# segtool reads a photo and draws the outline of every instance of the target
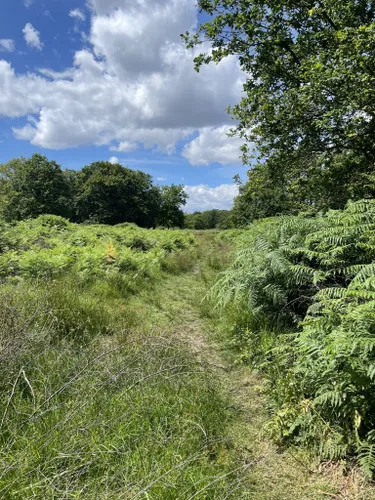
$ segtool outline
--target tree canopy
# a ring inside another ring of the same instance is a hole
[[[189,214],[185,214],[185,218],[184,225],[186,228],[199,230],[214,229],[227,229],[233,227],[232,211],[228,210],[220,210],[214,209],[210,210],[201,212],[196,212]]]
[[[164,186],[160,188],[160,199],[158,220],[159,224],[169,228],[172,227],[183,227],[184,223],[184,215],[181,208],[186,204],[188,197],[182,185],[172,185],[170,186]]]
[[[197,33],[183,35],[189,47],[209,41],[213,51],[200,54],[195,60],[197,70],[210,61],[218,62],[229,56],[237,56],[241,67],[246,75],[243,99],[229,111],[237,121],[236,132],[246,139],[243,156],[245,162],[255,161],[259,171],[266,164],[269,172],[262,176],[270,179],[276,174],[283,182],[282,189],[300,205],[339,208],[343,207],[347,200],[375,196],[373,177],[375,156],[375,2],[366,0],[244,0],[198,0],[198,6],[211,17],[199,26]],[[250,174],[249,183],[259,180],[259,174]],[[306,187],[306,177],[312,182]]]
[[[35,153],[30,159],[22,158],[12,160],[6,164],[0,166],[0,174],[3,209],[4,217],[8,220],[19,220],[27,218],[34,218],[46,213],[68,217],[71,215],[71,211],[69,201],[69,185],[65,176],[59,165],[55,161],[50,161],[44,156]]]
[[[0,166],[0,199],[3,216],[10,221],[36,217],[43,214],[49,214],[67,217],[76,222],[93,222],[113,225],[125,222],[131,222],[143,227],[154,227],[161,225],[168,227],[183,226],[183,217],[182,207],[186,204],[187,196],[183,187],[174,185],[161,187],[154,185],[151,176],[143,172],[132,170],[121,165],[108,162],[95,162],[86,166],[80,171],[67,170],[63,171],[59,165],[43,156],[35,154],[29,159],[22,158],[12,160],[6,164]]]
[[[119,164],[113,164],[109,162],[96,162],[83,168],[81,172],[77,197],[77,216],[80,221],[90,220],[108,224],[115,224],[125,222],[132,222],[142,226],[148,227],[153,225],[155,211],[158,205],[159,195],[157,188],[152,185],[152,177],[140,171],[135,171],[124,167]]]

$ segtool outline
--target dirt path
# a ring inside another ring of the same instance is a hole
[[[159,299],[155,307],[155,314],[161,323],[170,322],[172,334],[183,340],[201,363],[205,363],[210,370],[214,370],[224,398],[228,403],[231,414],[231,424],[227,432],[232,444],[231,452],[240,466],[246,466],[246,472],[236,486],[239,498],[248,498],[254,500],[298,500],[335,498],[340,499],[362,500],[375,498],[373,490],[368,490],[363,484],[363,479],[357,472],[344,476],[341,464],[330,463],[322,465],[300,450],[281,450],[268,439],[265,429],[269,414],[267,407],[267,401],[261,379],[246,366],[236,363],[232,353],[228,346],[229,337],[220,326],[221,321],[219,312],[202,300],[218,272],[218,268],[223,268],[228,260],[228,249],[225,244],[218,246],[213,234],[200,235],[200,261],[187,273],[170,277],[163,285]]]

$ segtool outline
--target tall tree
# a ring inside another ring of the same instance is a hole
[[[109,162],[96,162],[83,168],[80,175],[80,185],[77,196],[77,214],[78,220],[83,221],[91,220],[102,224],[116,224],[124,222],[132,222],[144,227],[150,227],[155,225],[161,201],[160,192],[152,183],[151,176],[140,171],[131,170],[119,164],[113,164]]]
[[[12,160],[7,163],[0,166],[0,184],[3,216],[8,220],[19,220],[27,218],[33,218],[43,214],[49,214],[58,215],[66,217],[70,217],[69,187],[61,167],[55,161],[49,161],[46,157],[39,154],[34,154],[30,159],[22,158]]]
[[[269,164],[270,168],[278,170],[286,181],[285,188],[290,189],[289,168],[293,157],[293,180],[300,179],[302,184],[306,170],[316,179],[322,179],[327,205],[343,206],[348,198],[375,196],[373,177],[375,160],[375,2],[366,0],[234,0],[197,0],[201,11],[209,15],[210,19],[200,25],[196,35],[183,35],[189,47],[200,44],[207,39],[214,49],[198,56],[195,61],[197,70],[205,63],[218,62],[229,56],[238,56],[240,66],[247,76],[242,100],[230,110],[238,124],[236,131],[248,140],[243,151],[245,162],[255,158],[259,165]],[[254,143],[256,153],[251,152]],[[335,192],[341,195],[336,199]]]

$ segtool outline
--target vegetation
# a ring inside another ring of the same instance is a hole
[[[374,498],[373,488],[367,486],[352,464],[358,464],[369,479],[375,474],[375,133],[375,5],[367,0],[284,1],[246,0],[198,0],[203,20],[196,33],[182,35],[190,48],[209,41],[213,49],[196,57],[196,68],[235,55],[247,77],[241,102],[230,110],[237,124],[233,131],[245,139],[243,161],[253,164],[242,186],[232,211],[214,210],[182,214],[188,197],[182,185],[156,187],[148,174],[108,162],[95,162],[78,172],[66,170],[41,155],[13,160],[0,167],[0,395],[0,492],[3,498],[107,498],[193,499],[240,498],[263,499]],[[332,474],[317,472],[317,456],[341,470],[334,481]],[[345,459],[345,473],[354,478],[350,487],[344,485],[340,459]],[[264,438],[264,428],[274,441],[274,445]],[[232,246],[238,247],[233,260]]]
[[[53,161],[48,161],[47,158],[40,155],[33,155],[33,157],[28,159],[21,158],[12,160],[6,164],[1,166],[0,172],[3,209],[4,216],[8,220],[21,220],[30,217],[36,217],[43,214],[49,213],[60,216],[70,216],[70,211],[69,202],[70,194],[69,185],[59,165]]]
[[[237,239],[240,249],[235,261],[211,291],[219,302],[227,307],[229,316],[234,325],[233,334],[244,358],[266,374],[275,405],[274,417],[270,425],[273,435],[281,442],[305,443],[326,458],[346,457],[356,453],[365,471],[371,475],[375,467],[374,452],[374,346],[375,270],[373,262],[375,255],[375,204],[372,200],[348,204],[346,211],[334,211],[313,218],[300,216],[266,219],[255,223]]]
[[[243,152],[245,162],[254,159],[255,169],[249,171],[249,180],[243,188],[237,207],[240,212],[239,216],[250,222],[260,216],[271,216],[282,213],[294,213],[311,208],[319,210],[342,209],[348,201],[374,197],[374,111],[375,65],[374,6],[372,1],[342,0],[307,1],[245,0],[199,0],[198,5],[205,16],[195,35],[183,35],[189,47],[199,45],[204,41],[209,41],[213,50],[199,55],[195,60],[197,69],[211,61],[218,62],[229,56],[238,56],[240,65],[247,77],[244,87],[244,98],[229,111],[239,123],[235,129],[246,141]]]
[[[186,213],[184,217],[184,227],[190,229],[202,230],[209,229],[228,229],[233,227],[232,215],[232,211],[228,210],[220,210],[215,209],[202,212],[195,212],[190,214]]]
[[[51,278],[10,272],[2,277],[0,316],[1,373],[0,446],[0,491],[3,499],[41,498],[117,499],[122,498],[182,499],[251,498],[255,500],[289,498],[293,500],[304,498],[318,499],[341,492],[350,495],[359,491],[364,500],[372,495],[356,478],[349,487],[341,474],[308,474],[305,467],[318,467],[306,454],[297,452],[297,462],[292,455],[282,454],[266,440],[262,427],[266,418],[266,400],[260,393],[261,382],[245,367],[234,364],[229,350],[222,354],[228,339],[224,333],[219,338],[220,313],[202,298],[228,263],[230,256],[227,238],[217,238],[217,232],[202,232],[193,238],[188,232],[142,230],[131,225],[117,227],[97,226],[76,226],[60,218],[43,216],[36,220],[20,223],[5,232],[9,244],[11,238],[20,256],[27,252],[28,236],[38,237],[40,248],[59,239],[60,245],[72,246],[85,237],[93,253],[101,251],[106,270],[130,251],[136,260],[154,249],[164,249],[161,268],[152,278],[143,277],[132,289],[123,286],[126,275],[136,278],[132,268],[116,272],[117,280],[102,275],[102,264],[91,266],[100,276],[90,280],[90,271],[83,277],[79,266],[74,265],[62,275],[57,271]],[[115,248],[106,246],[110,234]]]
[[[375,150],[374,146],[375,14],[373,2],[352,0],[296,1],[234,0],[197,0],[203,20],[195,33],[182,35],[189,48],[209,42],[210,49],[195,58],[196,69],[235,55],[246,76],[242,100],[229,110],[237,124],[231,133],[241,135],[245,142],[242,150],[244,162],[252,165],[233,208],[233,224],[245,230],[233,232],[228,236],[240,247],[235,261],[208,295],[225,309],[240,356],[265,374],[274,405],[269,429],[280,444],[304,444],[325,458],[356,457],[369,477],[375,472],[374,369],[374,244]]]
[[[193,267],[196,253],[194,237],[188,231],[142,230],[131,224],[113,227],[96,225],[78,226],[56,216],[42,216],[37,219],[3,228],[1,246],[1,271],[2,281],[0,314],[1,348],[1,408],[0,489],[2,498],[112,498],[129,497],[176,498],[176,492],[187,498],[193,495],[199,498],[225,496],[230,484],[236,477],[235,464],[225,456],[226,445],[224,431],[228,421],[226,405],[211,372],[199,362],[181,339],[170,331],[168,318],[156,320],[163,314],[159,307],[150,322],[146,304],[153,303],[153,288],[166,272],[178,274]],[[136,297],[144,293],[143,301]]]
[[[67,217],[75,222],[86,222],[112,225],[127,222],[134,223],[142,227],[183,227],[183,213],[181,209],[186,203],[187,196],[182,186],[178,185],[159,187],[153,185],[151,176],[140,171],[136,171],[108,162],[96,162],[84,167],[81,171],[62,170],[59,165],[38,154],[34,154],[30,159],[15,159],[0,167],[0,199],[4,218],[8,221],[16,221],[37,217],[43,214],[49,214]]]
[[[114,227],[102,225],[76,225],[58,216],[44,215],[36,219],[24,221],[12,226],[4,226],[2,231],[0,262],[0,276],[6,281],[16,281],[22,278],[57,278],[71,271],[79,282],[114,281],[125,289],[135,287],[138,281],[144,285],[144,281],[158,276],[169,253],[189,247],[195,239],[188,232],[156,230],[148,231],[131,224],[119,225]]]

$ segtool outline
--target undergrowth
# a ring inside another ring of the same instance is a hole
[[[268,380],[268,388],[274,403],[273,418],[268,428],[279,443],[302,443],[315,450],[324,458],[357,457],[366,474],[371,475],[375,472],[375,259],[375,203],[372,199],[349,204],[345,211],[334,211],[314,217],[297,216],[268,219],[256,222],[240,235],[235,236],[239,249],[235,261],[211,290],[210,295],[217,303],[225,308],[234,343],[239,350],[242,358],[263,372]]]
[[[167,335],[98,338],[89,346],[74,349],[69,343],[63,342],[44,349],[21,367],[13,382],[11,396],[4,398],[3,417],[2,421],[0,490],[2,498],[171,498],[189,498],[207,488],[212,498],[227,492],[227,481],[219,478],[211,488],[211,477],[219,477],[229,465],[223,436],[227,415],[210,373],[189,356],[184,346],[170,340]]]
[[[193,270],[200,255],[190,232],[167,230],[142,230],[132,225],[115,227],[97,226],[77,226],[57,217],[43,216],[36,220],[5,227],[1,237],[0,348],[0,499],[119,499],[123,498],[186,499],[232,498],[231,486],[244,469],[233,460],[225,431],[230,418],[227,402],[219,389],[214,372],[204,361],[199,361],[187,344],[176,336],[167,316],[149,323],[150,303],[160,302],[158,287],[168,275],[179,275]]]

